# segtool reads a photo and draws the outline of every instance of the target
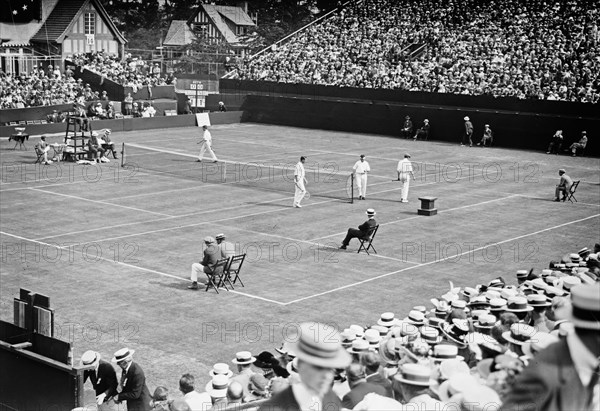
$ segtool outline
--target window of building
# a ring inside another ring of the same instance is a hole
[[[84,19],[85,27],[85,33],[86,35],[91,34],[95,34],[95,27],[96,17],[95,13],[85,13]]]

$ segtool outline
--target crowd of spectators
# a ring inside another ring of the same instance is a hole
[[[171,74],[166,75],[162,73],[160,65],[157,63],[152,64],[137,57],[133,57],[129,52],[122,61],[119,56],[99,51],[100,52],[74,54],[68,59],[78,66],[89,70],[107,78],[125,87],[132,87],[135,93],[144,86],[149,87],[169,85],[176,83],[176,78]]]
[[[377,88],[473,95],[507,96],[516,98],[597,103],[600,98],[600,34],[598,28],[600,9],[592,6],[593,2],[578,0],[493,0],[484,2],[476,0],[366,0],[352,3],[329,19],[308,27],[284,43],[248,61],[242,62],[237,68],[237,78],[243,79],[367,88]],[[422,53],[411,59],[410,52],[424,44]]]
[[[100,96],[82,83],[74,79],[70,71],[62,73],[59,68],[50,65],[45,69],[41,66],[32,70],[29,74],[10,75],[0,71],[0,109],[10,109],[71,103],[82,95],[88,101]]]
[[[534,373],[548,357],[543,352],[549,350],[565,358],[578,341],[588,343],[600,327],[600,321],[593,315],[600,303],[600,265],[599,261],[600,243],[592,249],[584,248],[575,253],[568,253],[542,270],[518,270],[513,285],[499,276],[488,283],[461,288],[451,284],[447,292],[424,305],[415,306],[405,316],[386,311],[365,325],[351,324],[339,334],[339,343],[352,357],[352,363],[344,369],[335,369],[329,388],[345,409],[364,410],[439,409],[449,405],[454,409],[499,409],[503,403],[508,410],[537,403],[536,409],[550,409],[551,401],[561,401],[561,393],[552,390],[571,390],[580,384],[577,376],[555,387],[539,386],[526,390],[524,384],[533,384]],[[309,382],[300,377],[301,365],[295,349],[302,349],[294,337],[272,352],[264,351],[255,355],[247,351],[237,352],[232,360],[216,363],[206,377],[184,374],[179,381],[179,389],[187,403],[173,399],[181,395],[167,389],[168,383],[155,389],[153,406],[160,402],[168,410],[223,409],[227,406],[268,399],[296,384]],[[594,409],[595,404],[585,392],[578,400],[578,409]],[[584,289],[585,298],[575,301],[575,288]],[[258,403],[258,409],[271,410],[268,403]],[[593,392],[595,382],[591,381],[589,387]],[[172,404],[179,404],[184,408],[173,408]]]

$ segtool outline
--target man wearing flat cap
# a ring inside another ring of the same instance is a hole
[[[277,394],[260,406],[259,411],[302,411],[306,410],[331,411],[338,411],[342,409],[341,399],[331,390],[336,369],[346,368],[351,362],[350,354],[342,347],[339,333],[328,325],[312,322],[300,324],[298,337],[295,342],[291,343],[291,348],[297,356],[300,382],[292,385]]]
[[[370,167],[369,163],[365,159],[365,155],[361,154],[359,160],[354,164],[353,169],[353,175],[354,173],[357,189],[358,189],[359,199],[365,200],[367,184],[367,173],[370,172]]]
[[[108,362],[102,359],[100,353],[93,351],[86,351],[82,356],[80,362],[80,366],[90,368],[84,371],[84,384],[89,378],[95,391],[97,405],[99,411],[113,410],[116,408],[114,403],[110,401],[117,393],[117,389],[118,383],[116,373],[112,365]]]
[[[367,209],[366,213],[369,219],[359,226],[358,229],[353,228],[349,228],[340,248],[341,249],[346,249],[350,242],[354,238],[367,238],[371,233],[377,224],[375,220],[375,216],[376,214],[375,210],[370,208],[371,209]]]
[[[596,410],[600,409],[599,381],[600,371],[600,283],[590,285],[576,285],[571,290],[572,311],[569,318],[574,327],[574,331],[558,342],[550,345],[536,355],[536,361],[531,362],[516,379],[504,399],[502,410]]]
[[[189,289],[195,290],[199,289],[198,284],[198,274],[201,273],[212,275],[213,271],[212,267],[216,264],[221,255],[221,251],[216,243],[216,240],[212,237],[209,236],[204,238],[205,249],[203,253],[203,260],[199,263],[192,263],[191,276],[192,285],[188,286]]]
[[[555,193],[555,197],[554,202],[560,202],[560,196],[562,193],[562,202],[566,201],[569,191],[573,183],[573,181],[566,173],[565,169],[560,169],[559,172],[560,179],[559,183],[556,187]]]

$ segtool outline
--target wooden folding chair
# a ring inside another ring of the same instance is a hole
[[[224,270],[230,260],[228,258],[224,258],[218,260],[211,268],[211,273],[205,273],[207,277],[207,282],[206,286],[205,291],[208,291],[210,287],[214,288],[217,293],[219,293],[218,288],[224,286],[227,291],[229,291],[225,284],[223,282]]]
[[[369,256],[369,249],[373,249],[371,250],[375,253],[377,253],[375,249],[372,244],[373,241],[377,232],[379,225],[375,225],[369,232],[365,237],[361,238],[358,239],[360,243],[359,249],[358,249],[357,253],[360,253],[361,250],[364,250]],[[364,245],[367,244],[366,246]]]
[[[233,274],[234,278],[232,282],[232,286],[239,280],[240,284],[244,287],[244,285],[239,275],[244,261],[246,256],[245,252],[244,254],[233,256],[227,268],[226,277],[230,279]]]
[[[580,180],[576,181],[574,181],[569,190],[567,194],[567,201],[568,199],[572,204],[574,199],[576,203],[577,201],[577,200],[574,195],[577,189],[580,182]]]
[[[41,164],[43,160],[44,156],[44,151],[36,147],[35,150],[36,155],[37,153],[37,158],[34,164]]]

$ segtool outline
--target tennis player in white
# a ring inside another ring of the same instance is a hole
[[[410,154],[405,154],[403,159],[399,161],[397,168],[398,175],[398,179],[401,183],[401,203],[408,203],[408,196],[410,181],[410,179],[414,177],[412,165],[409,159],[411,158]]]
[[[201,162],[203,158],[205,152],[207,152],[211,155],[213,162],[217,162],[218,160],[216,156],[211,147],[212,145],[212,137],[207,125],[203,125],[203,131],[202,140],[198,144],[202,144],[200,152],[197,161]]]
[[[367,185],[367,173],[371,171],[369,164],[365,159],[365,154],[360,154],[360,160],[357,161],[353,167],[355,178],[356,184],[358,189],[359,199],[365,200]]]
[[[306,180],[305,175],[304,163],[307,157],[302,156],[299,161],[295,166],[294,174],[295,192],[294,201],[293,206],[297,208],[301,208],[300,202],[304,197],[306,193],[305,184]]]

